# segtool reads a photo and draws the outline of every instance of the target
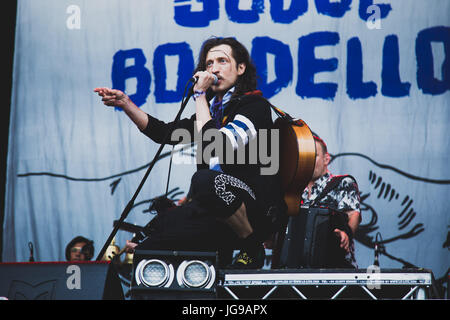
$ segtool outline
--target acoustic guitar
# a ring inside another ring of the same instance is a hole
[[[287,205],[287,217],[298,215],[301,203],[301,195],[304,190],[311,179],[314,171],[316,155],[315,143],[312,132],[303,120],[299,119],[295,120],[291,116],[272,106],[272,107],[279,116],[274,123],[274,127],[280,129],[280,172],[284,194],[284,199]],[[277,269],[280,265],[280,256],[284,240],[287,223],[287,218],[278,231],[273,236],[270,246],[273,250],[272,255],[272,262],[271,269]]]
[[[287,214],[290,216],[298,215],[300,206],[301,195],[304,190],[311,179],[314,171],[316,154],[315,142],[311,130],[303,120],[299,119],[292,119],[289,115],[285,114],[278,118],[274,123],[275,128],[280,129],[280,172],[284,194],[284,198],[288,208]]]

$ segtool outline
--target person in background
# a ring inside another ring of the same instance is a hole
[[[361,221],[360,204],[360,197],[357,183],[352,176],[338,176],[332,175],[328,168],[331,158],[328,152],[326,143],[318,136],[314,136],[316,147],[316,161],[313,176],[301,196],[302,206],[308,207],[313,201],[315,206],[327,207],[342,212],[346,215],[347,223],[342,227],[333,229],[334,235],[338,238],[340,247],[344,250],[345,255],[341,265],[351,268],[357,268],[353,239],[357,229]],[[341,177],[339,184],[330,190],[324,195],[322,193],[327,185],[333,178]]]
[[[74,238],[67,244],[65,252],[66,260],[69,261],[88,261],[92,259],[94,255],[94,250],[93,241],[90,240],[82,236],[78,236]]]

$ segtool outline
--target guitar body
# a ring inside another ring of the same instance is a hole
[[[282,186],[285,194],[284,198],[288,208],[287,214],[291,216],[298,215],[300,206],[301,195],[304,190],[311,179],[314,171],[316,155],[315,142],[311,131],[304,121],[300,119],[294,120],[288,120],[284,118],[279,118],[274,122],[275,128],[280,129],[280,173],[282,181]]]

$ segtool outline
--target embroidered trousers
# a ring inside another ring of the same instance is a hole
[[[247,211],[247,215],[252,226],[260,226],[258,216],[262,214],[258,209],[255,196],[251,188],[242,181],[234,177],[217,171],[204,169],[198,171],[193,175],[188,196],[189,201],[184,205],[166,210],[160,213],[152,220],[148,229],[148,237],[136,248],[144,250],[180,250],[211,251],[228,251],[239,247],[239,238],[223,220],[235,213],[238,208],[244,203]]]

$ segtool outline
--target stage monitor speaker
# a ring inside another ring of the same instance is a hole
[[[217,263],[218,257],[216,252],[175,251],[161,250],[136,250],[134,257],[134,262],[131,291],[131,300],[174,300],[178,299],[189,300],[196,299],[207,300],[216,299],[216,281]]]
[[[35,262],[33,263],[0,263],[0,297],[4,297],[10,300],[119,300],[124,299],[123,290],[119,278],[112,265],[108,262]]]

